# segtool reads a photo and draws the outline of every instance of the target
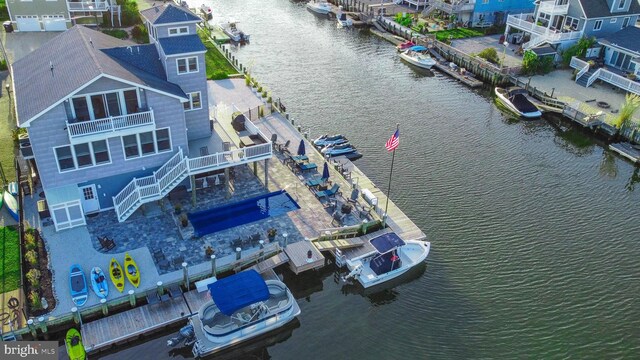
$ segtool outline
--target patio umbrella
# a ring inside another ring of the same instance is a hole
[[[304,140],[300,140],[300,144],[299,145],[297,154],[300,155],[305,155],[305,147]]]
[[[322,178],[327,179],[328,179],[330,175],[329,173],[329,169],[327,161],[326,163],[325,161],[322,174]]]

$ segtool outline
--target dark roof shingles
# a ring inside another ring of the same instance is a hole
[[[604,45],[609,45],[609,44],[632,51],[638,53],[640,52],[640,41],[637,39],[640,39],[640,28],[632,26],[629,26],[621,30],[604,38],[599,40],[600,43]]]
[[[166,56],[184,53],[204,52],[206,49],[198,35],[185,35],[181,36],[177,36],[158,39]]]
[[[607,0],[578,0],[581,4],[587,18],[595,18],[615,16],[631,15],[635,15],[640,14],[640,3],[638,3],[638,0],[631,0],[631,4],[628,12],[611,12],[610,7]]]
[[[153,24],[163,24],[185,22],[200,21],[201,19],[189,10],[172,4],[162,4],[164,5],[155,6],[140,12],[143,17]]]

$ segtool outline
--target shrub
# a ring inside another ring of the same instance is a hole
[[[495,64],[499,64],[500,63],[496,49],[491,47],[492,48],[487,48],[483,50],[478,54],[476,55],[490,62]]]
[[[412,18],[411,14],[407,14],[404,16],[403,17],[402,13],[397,13],[394,19],[396,23],[406,27],[410,27],[412,23]]]
[[[268,97],[266,96],[268,95],[266,90],[265,89],[262,93],[262,97],[264,98]]]
[[[36,269],[32,269],[27,272],[26,276],[27,280],[32,287],[38,287],[40,283],[41,272]]]
[[[42,308],[42,306],[39,292],[34,290],[30,292],[29,293],[28,298],[30,306],[32,310],[38,310]]]
[[[527,75],[542,74],[548,73],[553,70],[553,57],[548,56],[538,57],[533,51],[527,50],[523,56],[522,68],[522,72]]]
[[[562,62],[564,66],[569,66],[572,57],[575,56],[580,57],[586,55],[586,50],[592,47],[596,43],[595,37],[589,38],[583,37],[575,44],[568,48],[561,54],[562,58]]]
[[[132,37],[136,42],[144,44],[149,42],[149,38],[147,28],[143,25],[141,24],[137,24],[139,25],[134,26],[131,31],[131,35]]]
[[[9,16],[8,9],[4,1],[3,0],[1,4],[0,2],[0,21],[5,21],[10,19]]]
[[[246,86],[250,86],[251,82],[251,78],[249,76],[245,76],[245,82]]]
[[[26,250],[33,250],[37,248],[37,239],[34,233],[32,232],[27,231],[24,236],[25,246]]]
[[[8,69],[7,63],[6,60],[2,59],[4,60],[0,60],[0,71],[4,71]]]
[[[34,250],[30,250],[26,252],[24,256],[26,261],[32,266],[35,266],[38,262],[38,255],[36,251]]]
[[[259,86],[257,89],[258,93],[262,93],[263,89],[262,90],[262,86]]]
[[[121,6],[121,16],[122,26],[130,26],[140,24],[141,20],[139,12],[137,2],[130,0],[117,0],[117,4]]]
[[[267,101],[268,103],[272,103],[272,97],[270,96],[268,96]]]
[[[128,39],[129,35],[127,31],[122,29],[104,29],[106,30],[102,30],[102,32],[111,36],[115,37],[119,39]]]

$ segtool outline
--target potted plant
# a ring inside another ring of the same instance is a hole
[[[207,246],[205,250],[205,253],[206,257],[209,257],[214,254],[215,250],[210,246]]]
[[[277,234],[277,229],[273,228],[270,228],[267,233],[269,241],[271,242],[274,241]]]
[[[187,227],[188,223],[188,219],[186,215],[184,214],[183,213],[180,217],[180,220],[182,227]]]
[[[174,207],[175,213],[177,215],[179,215],[182,211],[182,206],[180,204],[176,204]]]

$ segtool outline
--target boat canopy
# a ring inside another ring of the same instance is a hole
[[[423,51],[427,50],[427,48],[423,46],[418,45],[416,46],[412,46],[410,49],[410,50],[415,51]]]
[[[371,240],[370,242],[374,247],[380,254],[384,254],[397,248],[401,246],[405,245],[405,242],[399,238],[397,234],[393,233],[389,233],[382,235]]]
[[[212,298],[219,310],[224,314],[228,316],[232,315],[235,311],[255,303],[268,300],[270,295],[267,285],[261,276],[254,270],[248,270],[225,278],[208,285],[208,288]]]

